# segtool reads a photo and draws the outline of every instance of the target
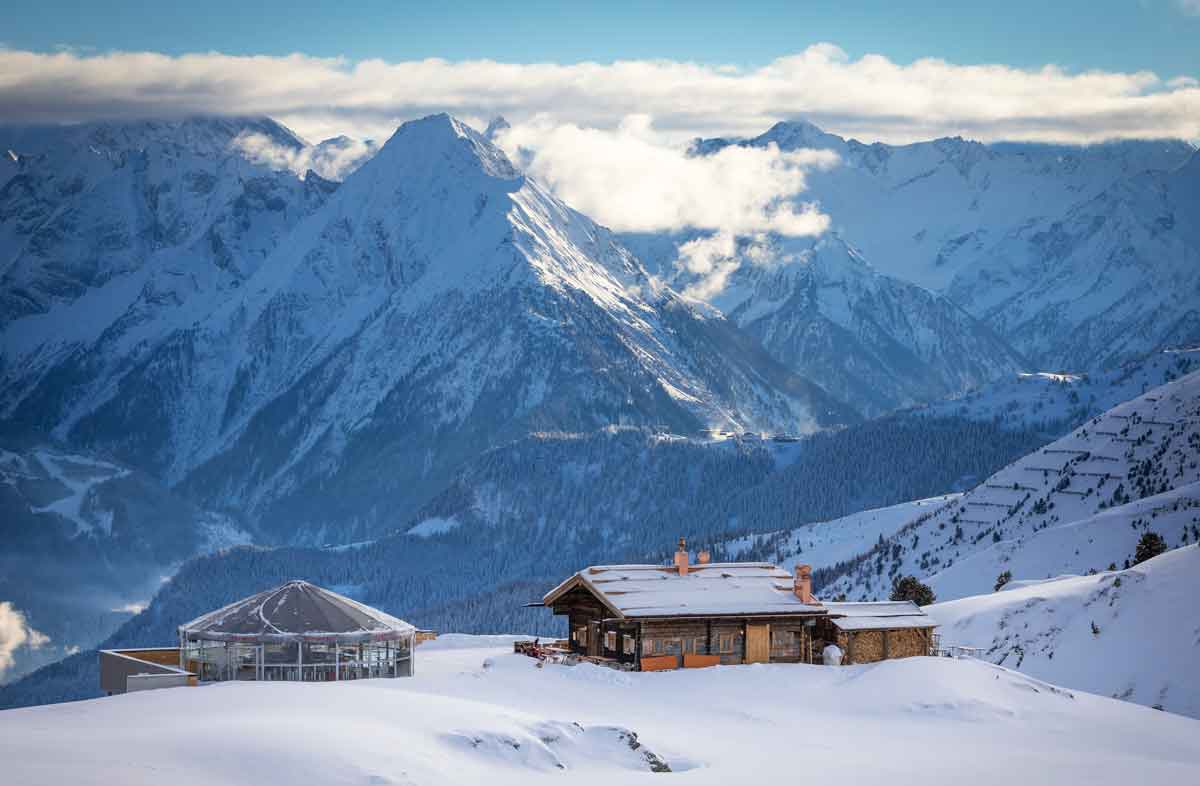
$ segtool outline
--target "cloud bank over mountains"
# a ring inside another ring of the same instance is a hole
[[[1001,139],[1076,142],[1135,137],[1200,139],[1200,86],[1193,75],[1089,71],[1075,74],[1053,65],[1032,70],[1001,65],[960,65],[929,57],[903,65],[876,54],[853,59],[833,44],[817,44],[757,68],[658,60],[566,64],[428,60],[391,63],[305,56],[235,56],[213,53],[172,56],[149,52],[113,52],[93,55],[0,50],[0,116],[11,122],[54,122],[203,113],[272,115],[313,140],[344,133],[357,137],[384,138],[404,119],[444,110],[482,125],[498,113],[519,124],[537,118],[542,122],[613,130],[628,115],[652,115],[659,130],[676,138],[753,133],[777,120],[801,115],[831,131],[869,141],[903,142],[957,134],[985,141]]]

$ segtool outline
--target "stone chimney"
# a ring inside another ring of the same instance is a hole
[[[711,563],[711,553],[707,550],[701,550],[698,554],[698,564],[704,565]]]
[[[689,556],[686,547],[686,543],[684,538],[680,538],[677,551],[674,557],[674,564],[677,569],[680,576],[687,576],[689,567]]]
[[[819,601],[812,595],[812,569],[810,565],[801,565],[797,564],[795,568],[794,583],[794,594],[802,602],[808,604],[819,604]]]

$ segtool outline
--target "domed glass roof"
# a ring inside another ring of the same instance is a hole
[[[280,642],[297,641],[351,643],[400,639],[413,634],[416,629],[408,623],[339,594],[304,581],[296,580],[249,597],[201,616],[179,627],[179,633],[188,640],[240,641],[249,642]]]

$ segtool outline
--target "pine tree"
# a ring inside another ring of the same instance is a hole
[[[1164,540],[1158,533],[1151,531],[1147,531],[1140,539],[1137,545],[1135,553],[1134,564],[1139,564],[1160,555],[1168,550],[1167,544]]]
[[[893,580],[892,591],[890,597],[891,601],[911,601],[920,606],[930,605],[935,602],[936,596],[928,585],[922,583],[914,576],[910,576],[898,577]]]
[[[998,576],[994,587],[994,591],[998,591],[1008,584],[1012,579],[1011,571],[1006,570]]]

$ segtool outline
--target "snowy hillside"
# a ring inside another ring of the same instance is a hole
[[[809,564],[820,574],[821,569],[832,568],[869,550],[882,540],[889,538],[905,525],[928,510],[956,500],[962,494],[949,494],[863,511],[832,520],[809,523],[792,529],[749,535],[719,544],[715,550],[718,561],[769,561],[789,571],[797,564]]]
[[[809,174],[803,201],[818,201],[838,232],[880,272],[941,292],[986,322],[1028,359],[1040,366],[1091,369],[1200,337],[1194,300],[1200,273],[1200,239],[1187,216],[1196,215],[1200,185],[1200,157],[1192,144],[1177,140],[1130,141],[1081,147],[1028,144],[982,144],[955,137],[905,145],[865,144],[826,133],[804,121],[781,123],[751,140],[697,140],[692,151],[701,156],[732,144],[833,150],[842,164]]]
[[[880,273],[840,236],[831,233],[816,241],[803,238],[775,238],[742,244],[736,255],[752,255],[757,260],[742,264],[708,300],[759,341],[777,360],[871,415],[960,393],[1026,367],[1017,353],[988,327],[949,300],[911,283]],[[691,290],[699,278],[673,263],[673,256],[658,260],[659,270],[679,290]],[[649,258],[662,249],[644,247]]]
[[[1006,428],[1036,429],[1058,436],[1121,403],[1200,368],[1200,348],[1159,351],[1111,370],[1086,373],[1065,371],[1021,372],[1007,378],[995,381],[964,394],[912,410],[917,414],[940,417],[957,416],[973,420],[994,422]]]
[[[925,578],[943,601],[990,591],[997,576],[1007,569],[1015,580],[1041,579],[1125,565],[1142,533],[1154,530],[1172,546],[1191,542],[1200,518],[1200,372],[1193,372],[1099,415],[1068,435],[1009,465],[957,500],[912,520],[904,529],[863,556],[827,591],[848,593],[852,598],[885,596],[893,576],[910,574]]]
[[[1191,545],[1176,549],[1129,569],[1040,581],[1014,582],[999,592],[936,604],[925,609],[943,626],[939,630],[943,642],[982,648],[985,659],[1018,669],[1031,676],[1074,688],[1200,718],[1200,686],[1195,677],[1200,657],[1200,612],[1195,601],[1200,594],[1200,548],[1195,543],[1200,527],[1195,526]]]
[[[178,784],[412,784],[647,783],[680,778],[697,785],[795,779],[799,767],[806,781],[827,782],[852,776],[856,784],[892,784],[918,780],[932,784],[984,783],[1063,784],[1187,783],[1200,766],[1195,742],[1200,723],[1190,718],[1053,686],[979,661],[919,658],[853,667],[754,665],[659,673],[622,673],[588,665],[537,667],[531,658],[512,654],[508,639],[452,636],[417,649],[415,678],[328,683],[231,683],[135,693],[81,703],[0,712],[0,752],[11,778],[25,784],[93,783],[158,784],[166,777]],[[979,762],[1005,762],[981,777]],[[61,756],[63,739],[72,740],[71,757]]]
[[[32,628],[50,638],[41,646],[16,648],[11,668],[0,668],[0,682],[7,682],[79,648],[94,646],[151,600],[163,578],[189,557],[248,541],[250,536],[230,517],[201,510],[135,469],[99,456],[44,445],[22,446],[8,444],[0,450],[0,601],[10,603]]]

